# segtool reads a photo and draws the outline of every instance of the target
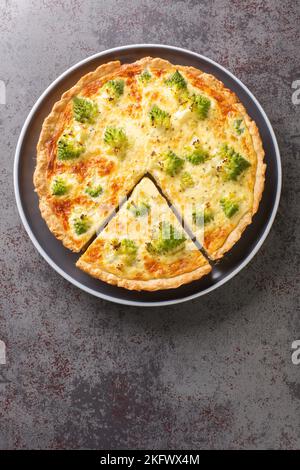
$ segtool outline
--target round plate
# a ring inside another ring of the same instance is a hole
[[[264,242],[274,220],[279,203],[281,188],[281,164],[278,146],[272,127],[264,111],[256,99],[244,85],[226,69],[204,56],[179,48],[161,45],[131,45],[105,51],[92,56],[80,62],[65,72],[49,86],[34,106],[23,127],[18,143],[15,156],[14,179],[15,192],[18,209],[23,223],[33,243],[43,257],[59,274],[78,287],[98,297],[115,302],[128,305],[151,306],[164,305],[182,302],[205,294],[215,289],[233,277],[252,259]],[[221,261],[215,264],[211,273],[202,279],[174,289],[151,292],[143,292],[131,291],[107,284],[88,275],[76,268],[75,263],[79,255],[69,251],[52,235],[40,214],[37,197],[33,185],[33,176],[36,160],[36,148],[43,121],[50,112],[54,103],[85,74],[95,69],[101,64],[118,59],[123,63],[131,63],[145,56],[161,57],[175,64],[193,66],[218,78],[230,89],[236,93],[259,128],[265,150],[267,167],[265,187],[259,209],[251,224],[246,230],[240,240]]]

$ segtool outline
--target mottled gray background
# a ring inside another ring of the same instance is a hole
[[[300,5],[299,1],[147,1],[1,0],[0,5],[0,77],[7,85],[7,106],[0,106],[0,202],[1,206],[0,265],[0,338],[7,344],[7,365],[0,368],[0,448],[153,448],[157,449],[266,448],[300,448],[300,367],[291,363],[291,342],[300,338],[299,307],[297,297],[299,293],[299,181],[300,107],[292,104],[292,82],[300,77]],[[110,47],[144,42],[161,43],[185,47],[208,56],[231,70],[254,92],[271,119],[281,148],[284,180],[281,204],[273,229],[259,254],[242,273],[218,290],[197,300],[177,306],[149,309],[124,307],[96,299],[74,287],[52,270],[36,251],[22,227],[15,204],[12,179],[14,152],[21,127],[30,109],[43,90],[63,71],[83,58]]]

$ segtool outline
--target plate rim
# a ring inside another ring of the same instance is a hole
[[[98,298],[119,304],[125,305],[145,307],[152,307],[172,305],[189,301],[210,293],[235,277],[239,272],[243,270],[254,257],[260,249],[265,241],[270,231],[276,216],[280,200],[282,185],[282,169],[280,152],[276,136],[270,121],[265,111],[255,96],[240,79],[224,67],[208,57],[190,50],[180,47],[161,44],[141,43],[143,44],[133,44],[106,49],[90,56],[78,62],[70,67],[61,74],[47,87],[34,104],[29,113],[24,123],[19,137],[17,143],[14,160],[13,180],[15,197],[18,210],[22,223],[31,241],[39,253],[54,270],[72,284],[84,291]],[[115,53],[119,51],[134,49],[136,48],[144,49],[149,48],[162,48],[183,53],[194,56],[209,63],[227,74],[232,79],[238,83],[249,96],[261,113],[270,133],[274,146],[278,169],[276,195],[271,215],[267,224],[260,238],[254,248],[238,266],[229,274],[215,284],[201,291],[191,295],[177,299],[149,302],[144,302],[117,298],[97,291],[82,284],[67,273],[55,263],[41,246],[32,231],[27,220],[23,209],[18,179],[19,173],[19,166],[21,150],[24,138],[32,118],[43,100],[58,83],[77,69],[86,63],[110,53]]]

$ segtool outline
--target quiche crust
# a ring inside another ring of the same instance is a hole
[[[123,278],[114,274],[106,272],[106,271],[98,267],[94,267],[82,259],[81,258],[77,261],[76,266],[95,278],[99,279],[110,284],[125,288],[129,290],[139,290],[152,291],[175,288],[199,279],[208,274],[211,270],[211,266],[208,264],[197,268],[193,271],[169,278],[162,278],[147,280],[134,280]]]

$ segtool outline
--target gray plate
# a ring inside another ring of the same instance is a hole
[[[279,150],[272,126],[259,103],[246,87],[228,71],[208,58],[184,49],[160,45],[131,45],[105,51],[88,58],[72,67],[51,84],[33,107],[23,127],[18,143],[15,156],[14,179],[15,192],[18,209],[25,228],[33,243],[45,260],[60,274],[76,286],[96,296],[122,304],[146,306],[164,305],[182,302],[208,293],[226,282],[238,273],[254,256],[264,242],[274,220],[279,202],[281,187],[281,164]],[[52,235],[40,214],[37,195],[35,194],[32,180],[36,157],[36,146],[44,119],[50,112],[54,103],[59,99],[62,93],[74,85],[81,77],[103,63],[118,59],[122,62],[130,63],[145,56],[157,56],[168,60],[172,63],[193,66],[216,76],[229,88],[236,93],[259,128],[266,155],[267,170],[265,188],[259,210],[252,223],[246,230],[241,239],[225,257],[214,266],[211,274],[202,279],[175,289],[153,292],[135,292],[113,286],[92,278],[75,267],[78,254],[71,253]]]

